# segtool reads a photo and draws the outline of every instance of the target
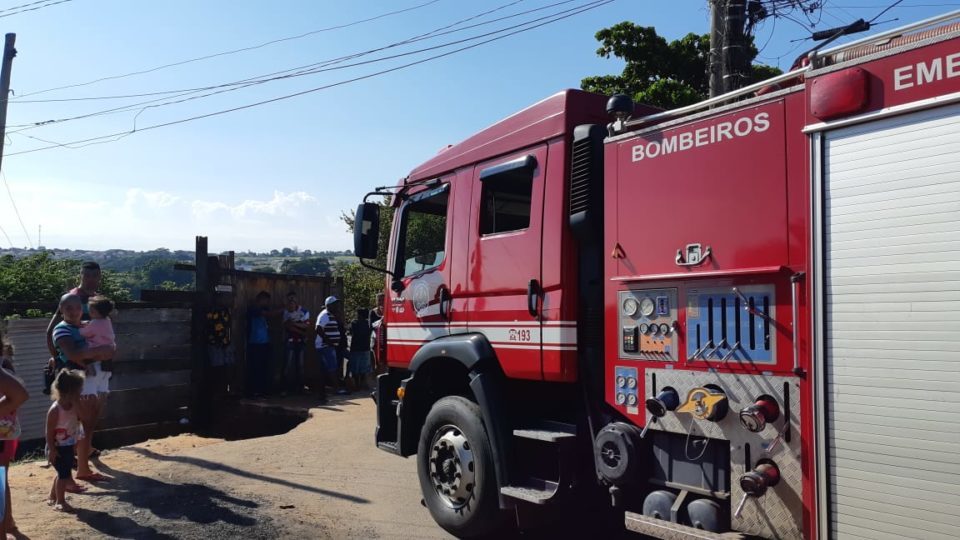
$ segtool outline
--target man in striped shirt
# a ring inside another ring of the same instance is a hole
[[[333,387],[338,387],[338,395],[347,393],[340,383],[339,373],[340,364],[338,350],[343,342],[341,302],[334,296],[330,296],[325,299],[325,309],[319,314],[316,324],[316,338],[315,342],[322,375],[319,392],[321,404],[327,401],[325,386],[329,383]]]

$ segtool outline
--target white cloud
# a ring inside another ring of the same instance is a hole
[[[47,247],[104,249],[108,248],[149,249],[161,246],[178,249],[190,249],[196,235],[209,236],[213,250],[267,250],[296,245],[304,249],[347,249],[353,244],[338,218],[340,209],[303,191],[266,193],[262,198],[228,200],[227,196],[237,196],[237,192],[226,192],[221,201],[208,194],[199,199],[187,190],[165,191],[147,185],[137,188],[119,189],[103,185],[91,185],[77,192],[72,182],[55,179],[38,179],[15,185],[19,208],[34,241],[38,223],[43,226],[43,242]],[[17,245],[28,244],[7,202],[0,198],[0,225],[10,234]]]
[[[126,198],[123,206],[128,209],[133,209],[137,207],[142,203],[151,208],[158,209],[172,206],[180,201],[180,197],[164,191],[147,191],[137,188],[127,190]]]
[[[292,217],[296,215],[301,207],[308,204],[317,202],[316,198],[303,191],[288,193],[275,191],[272,200],[260,200],[248,199],[236,205],[232,206],[220,201],[208,201],[196,200],[192,202],[192,209],[195,216],[200,217],[205,217],[216,212],[223,211],[230,213],[234,218],[240,218],[255,217],[259,215]]]

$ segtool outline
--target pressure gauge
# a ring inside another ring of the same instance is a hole
[[[656,324],[650,324],[649,327],[649,331],[651,335],[657,335],[659,331],[660,330],[658,325]]]
[[[629,389],[635,389],[637,386],[637,379],[636,379],[632,377],[628,378],[627,383]]]
[[[630,394],[627,399],[627,402],[629,406],[633,406],[637,405],[638,399],[636,395],[637,394]]]
[[[671,331],[671,327],[665,323],[661,323],[659,326],[659,330],[661,334],[665,335],[669,335]]]
[[[627,382],[626,383],[626,378],[622,376],[618,376],[616,380],[616,384],[618,388],[623,388],[626,386]]]
[[[622,405],[625,403],[626,399],[626,395],[623,393],[618,393],[616,396],[616,402],[618,405]]]
[[[655,305],[654,300],[648,297],[644,297],[640,302],[639,308],[642,316],[646,317],[650,317],[654,313],[655,309]]]
[[[624,315],[630,317],[634,317],[640,309],[640,305],[636,299],[631,297],[627,297],[623,302],[622,307]]]
[[[647,334],[649,330],[650,327],[651,326],[645,323],[641,323],[639,326],[639,332],[643,334]]]

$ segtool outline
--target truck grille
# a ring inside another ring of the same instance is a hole
[[[594,157],[591,151],[592,141],[585,138],[574,142],[571,162],[570,205],[570,214],[588,211],[590,204],[590,194],[592,165]]]

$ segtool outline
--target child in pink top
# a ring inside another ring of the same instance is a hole
[[[92,348],[102,346],[115,345],[115,335],[110,315],[114,308],[113,302],[104,296],[97,296],[89,299],[89,312],[91,319],[85,322],[79,331],[86,340],[87,346]],[[92,369],[105,372],[108,379],[112,374],[112,359],[101,362],[95,362],[101,366],[89,365],[88,370]],[[95,373],[87,373],[88,377]]]

